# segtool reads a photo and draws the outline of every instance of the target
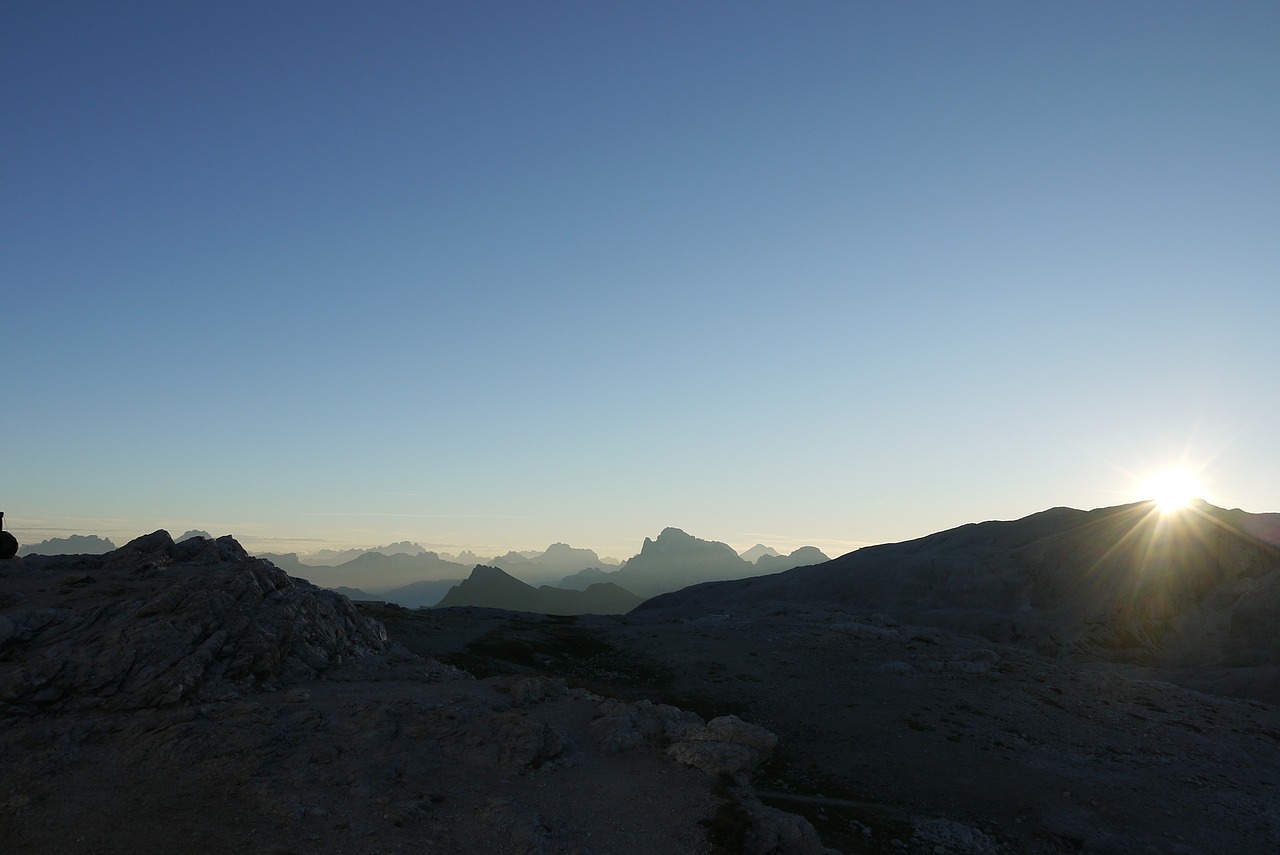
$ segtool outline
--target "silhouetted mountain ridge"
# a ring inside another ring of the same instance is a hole
[[[449,590],[436,607],[472,606],[557,615],[592,614],[623,614],[641,603],[641,598],[611,583],[593,584],[584,591],[564,589],[544,585],[536,588],[517,579],[500,568],[480,565],[474,568],[469,577]]]
[[[756,544],[756,545],[741,553],[740,556],[744,561],[751,563],[755,563],[762,557],[769,556],[771,557],[779,555],[778,551],[762,544]]]
[[[32,545],[20,547],[17,553],[19,557],[31,555],[95,555],[104,554],[117,548],[111,541],[96,535],[73,534],[64,538],[54,537]]]
[[[764,573],[778,572],[796,566],[791,556],[763,556],[754,564],[747,562],[725,543],[700,539],[674,527],[666,527],[655,539],[645,538],[640,553],[624,563],[618,571],[610,573],[587,573],[565,579],[561,584],[574,588],[586,581],[611,581],[646,598],[704,582],[739,579]],[[827,557],[814,547],[804,547],[792,553],[800,562],[825,561]]]
[[[561,589],[584,591],[596,583],[612,583],[630,592],[635,589],[644,598],[705,581],[741,578],[828,560],[816,547],[803,547],[784,557],[766,547],[753,548],[760,556],[755,564],[745,561],[724,543],[699,539],[670,526],[653,539],[646,537],[640,553],[621,565],[612,564],[592,550],[557,542],[540,551],[513,552],[468,566],[407,542],[391,545],[403,551],[387,552],[391,547],[360,551],[353,558],[337,565],[309,565],[296,554],[261,554],[291,575],[327,588],[351,587],[371,596],[408,607],[431,606],[444,594],[444,580],[453,584],[468,577],[474,565],[498,567],[532,585],[547,581]]]
[[[828,562],[766,577],[706,585],[654,598],[641,607],[697,614],[792,601],[819,602],[882,611],[900,620],[978,634],[997,641],[1026,643],[1047,654],[1083,653],[1107,659],[1155,665],[1168,669],[1197,669],[1202,680],[1206,665],[1274,669],[1270,677],[1255,672],[1249,679],[1274,679],[1280,690],[1280,634],[1273,616],[1280,610],[1280,548],[1250,533],[1273,530],[1271,516],[1224,510],[1202,502],[1175,514],[1162,514],[1149,502],[1085,511],[1057,507],[1017,520],[969,524],[907,542],[867,547]]]
[[[418,582],[454,581],[467,577],[470,567],[443,560],[435,553],[426,551],[415,553],[402,552],[389,554],[376,551],[365,551],[345,563],[334,566],[305,564],[294,554],[263,554],[259,556],[271,561],[290,575],[330,589],[347,586],[359,589],[373,596],[399,602],[388,596],[388,592]]]
[[[769,574],[783,572],[797,567],[821,563],[830,560],[822,551],[812,546],[805,546],[797,549],[786,555],[762,555],[755,562],[755,567],[758,574]]]

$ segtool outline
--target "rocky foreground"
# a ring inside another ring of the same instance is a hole
[[[748,775],[774,751],[775,735],[733,716],[701,717],[670,705],[607,698],[553,676],[518,672],[477,680],[468,672],[412,652],[344,598],[288,576],[265,560],[249,557],[233,539],[174,541],[160,531],[104,555],[31,557],[0,563],[0,835],[5,853],[285,852],[702,853],[718,851],[825,852],[808,821],[758,802],[750,788]]]

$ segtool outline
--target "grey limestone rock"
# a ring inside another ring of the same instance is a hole
[[[4,565],[4,586],[17,595],[0,606],[0,710],[12,712],[96,708],[114,710],[144,709],[183,702],[229,697],[246,688],[280,688],[296,680],[317,676],[345,659],[383,650],[387,639],[382,625],[359,615],[348,599],[292,578],[268,562],[248,555],[230,536],[213,541],[195,538],[176,544],[160,530],[101,556],[32,556]]]
[[[749,772],[770,756],[777,743],[777,736],[762,727],[745,722],[733,715],[716,717],[705,725],[688,727],[666,751],[676,761],[701,769],[711,775],[734,775]]]
[[[838,851],[824,846],[816,830],[804,817],[764,805],[751,791],[741,788],[735,793],[734,808],[746,825],[738,850],[743,855],[841,855]]]
[[[598,709],[599,714],[591,726],[603,751],[608,754],[615,754],[646,744],[666,745],[692,727],[703,727],[702,719],[695,714],[664,704],[655,704],[648,700],[629,703],[614,699],[603,700]]]
[[[553,700],[564,696],[568,691],[565,681],[560,678],[553,678],[541,676],[513,675],[496,680],[495,686],[510,695],[514,705],[518,707],[527,707],[549,700]]]

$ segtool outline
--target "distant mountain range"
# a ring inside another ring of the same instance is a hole
[[[704,582],[736,579],[787,570],[800,565],[827,561],[827,556],[814,547],[803,547],[786,556],[770,554],[767,547],[754,547],[759,557],[754,564],[745,560],[726,544],[694,537],[677,528],[667,527],[654,540],[646,538],[639,554],[625,562],[617,571],[607,572],[592,568],[567,577],[560,582],[561,587],[580,589],[594,583],[611,582],[646,598]]]
[[[293,553],[258,553],[291,576],[342,592],[354,599],[383,600],[411,608],[436,605],[450,589],[470,577],[475,566],[497,568],[534,584],[545,582],[556,588],[580,593],[605,582],[641,599],[707,581],[717,581],[780,572],[798,566],[826,561],[828,557],[814,547],[803,547],[785,556],[759,543],[739,556],[728,544],[696,538],[677,528],[666,528],[654,539],[646,538],[639,554],[621,564],[600,557],[595,551],[558,542],[541,551],[510,552],[490,559],[479,559],[468,551],[453,559],[406,541],[366,550],[326,550],[303,556]],[[111,542],[94,536],[73,536],[26,547],[20,554],[103,553],[115,548]],[[175,539],[179,543],[194,537],[213,539],[208,532],[193,529]]]
[[[797,549],[787,555],[762,555],[755,563],[756,575],[762,575],[783,572],[797,567],[821,563],[830,560],[822,551],[812,546],[805,546]]]
[[[550,545],[544,552],[531,554],[511,552],[486,562],[491,566],[521,573],[529,578],[555,578],[580,571],[586,568],[617,567],[617,563],[599,557],[596,552],[590,549],[572,547],[567,544],[558,542]]]
[[[481,564],[534,583],[545,580],[556,588],[584,592],[597,583],[609,583],[641,598],[705,581],[731,579],[786,570],[796,566],[828,560],[826,556],[814,547],[803,547],[786,556],[760,544],[744,553],[757,559],[752,564],[724,543],[701,540],[675,528],[667,528],[654,541],[646,538],[640,554],[619,565],[600,558],[595,551],[554,542],[544,551],[513,552],[467,565],[407,542],[371,550],[356,551],[346,561],[333,565],[313,565],[294,553],[260,555],[293,576],[346,593],[354,598],[387,600],[409,608],[437,605],[449,588],[470,577],[472,568]],[[461,554],[475,559],[473,552]],[[330,557],[341,554],[329,550]]]
[[[117,548],[111,540],[95,535],[72,534],[64,538],[50,538],[38,543],[21,547],[18,552],[18,556],[37,555],[93,555],[104,554]],[[212,535],[204,531],[192,530],[175,539],[175,542],[181,542],[197,536],[212,540]]]
[[[1085,511],[1059,507],[1016,520],[970,524],[903,543],[869,546],[828,562],[767,576],[702,585],[655,597],[640,608],[688,616],[730,612],[790,601],[877,611],[909,623],[934,626],[1027,646],[1047,655],[1081,654],[1161,668],[1171,675],[1194,673],[1195,685],[1230,694],[1233,681],[1280,699],[1280,639],[1275,616],[1280,613],[1280,514],[1251,514],[1199,502],[1177,513],[1160,513],[1151,502]]]
[[[403,541],[383,546],[368,549],[361,549],[355,548],[343,550],[322,549],[299,557],[300,562],[303,558],[308,566],[335,566],[346,563],[369,552],[376,552],[388,555],[400,554],[415,555],[427,552],[421,545],[407,541]]]
[[[334,566],[304,564],[295,553],[281,554],[259,554],[292,576],[306,579],[319,586],[335,589],[344,585],[367,591],[371,598],[386,599],[393,602],[401,602],[390,597],[389,592],[417,582],[432,582],[446,580],[454,583],[469,576],[470,567],[441,559],[436,553],[426,551],[414,554],[403,552],[388,554],[376,551],[363,551],[344,563]]]
[[[640,597],[611,583],[591,584],[585,591],[569,590],[544,585],[536,588],[517,579],[498,567],[476,566],[468,578],[450,589],[436,607],[441,608],[464,606],[478,606],[516,611],[558,615],[595,614],[624,614],[643,602]]]
[[[64,538],[51,538],[32,545],[20,547],[17,554],[20,557],[30,555],[56,555],[103,554],[117,548],[110,540],[93,535],[84,535],[74,534]]]

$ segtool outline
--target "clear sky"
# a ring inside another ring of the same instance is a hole
[[[0,6],[0,443],[0,508],[23,543],[74,531],[124,539],[158,528],[233,533],[251,550],[380,544],[407,538],[442,551],[540,548],[559,540],[625,559],[666,525],[737,546],[816,544],[831,554],[985,519],[1018,517],[1057,505],[1089,508],[1140,499],[1142,479],[1179,462],[1196,470],[1208,500],[1253,511],[1280,511],[1280,5],[1265,2],[79,3],[9,1]]]

